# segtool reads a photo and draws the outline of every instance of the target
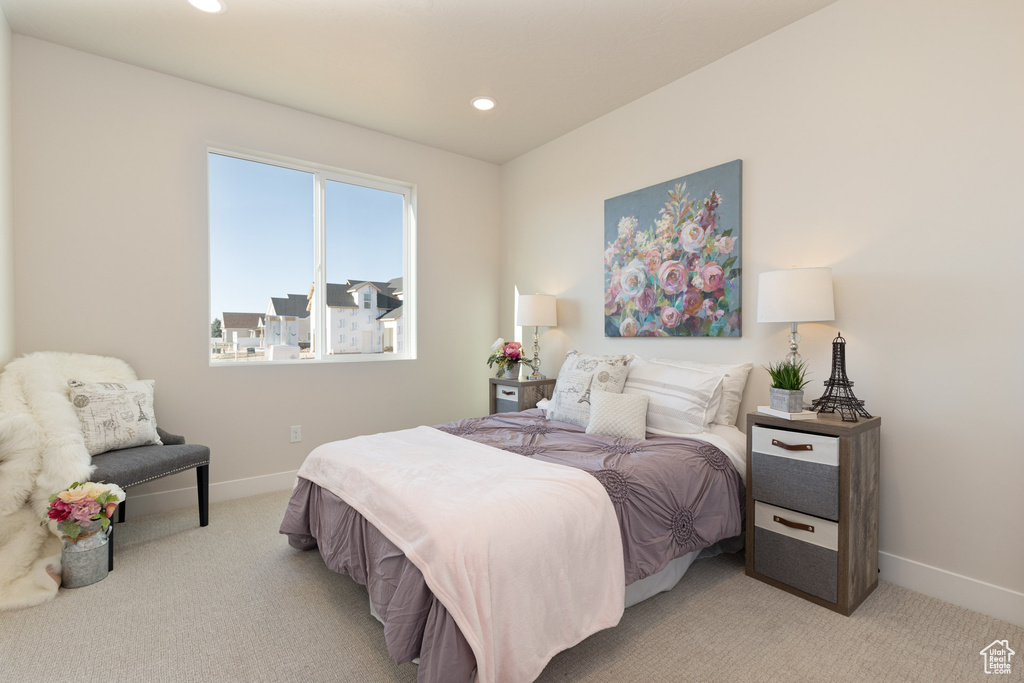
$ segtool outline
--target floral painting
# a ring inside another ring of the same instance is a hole
[[[694,336],[739,337],[741,333],[740,187],[742,162],[737,160],[605,201],[604,263],[605,267],[605,336]]]

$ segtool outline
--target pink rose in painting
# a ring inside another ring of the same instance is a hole
[[[644,263],[648,272],[653,273],[657,272],[662,263],[662,256],[660,250],[657,248],[651,248],[645,256]]]
[[[637,299],[637,305],[640,311],[645,314],[648,313],[654,309],[656,302],[656,296],[653,289],[649,287],[646,287]]]
[[[620,335],[624,337],[633,337],[637,336],[639,326],[636,320],[632,317],[627,317],[620,323],[619,328]]]
[[[687,278],[687,271],[679,262],[674,260],[664,262],[658,272],[658,283],[663,290],[668,294],[673,295],[679,293],[686,286]]]
[[[690,221],[683,225],[680,232],[680,242],[684,250],[691,253],[700,251],[704,246],[706,238],[706,234],[704,228],[696,222]]]
[[[711,261],[704,264],[700,272],[702,283],[701,289],[707,292],[711,292],[721,288],[724,282],[724,273],[721,265],[713,261]]]
[[[682,298],[683,310],[687,314],[692,315],[696,314],[700,309],[702,304],[702,298],[699,291],[696,288],[690,287],[686,291]]]
[[[700,254],[692,253],[687,255],[684,261],[685,267],[687,271],[695,271],[699,270],[699,265],[701,258]]]
[[[716,237],[715,244],[718,251],[723,254],[728,254],[732,252],[735,247],[735,238],[730,236],[726,237]]]
[[[717,310],[717,304],[715,300],[711,298],[703,300],[702,308],[708,317],[711,317],[713,313]]]
[[[720,321],[725,314],[725,311],[719,309],[714,312],[713,317],[715,322]]]
[[[606,289],[605,296],[605,315],[614,315],[620,310],[620,305],[618,300],[621,290],[617,280],[613,280]]]
[[[672,329],[678,326],[682,319],[682,315],[675,307],[666,306],[661,309],[661,321],[664,328]]]
[[[633,259],[622,271],[620,279],[620,285],[622,291],[628,299],[633,299],[641,294],[647,283],[647,274],[642,264],[639,260]]]

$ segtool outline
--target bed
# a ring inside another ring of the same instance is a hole
[[[703,553],[738,549],[743,526],[743,435],[733,426],[712,426],[701,433],[682,436],[648,434],[641,440],[588,432],[585,426],[547,418],[541,409],[461,420],[437,426],[434,431],[539,463],[586,472],[588,481],[597,480],[611,504],[621,548],[621,572],[626,587],[613,598],[626,607],[675,585],[691,562]],[[417,680],[421,683],[471,681],[476,674],[479,680],[508,680],[488,665],[485,676],[477,672],[478,645],[463,632],[464,610],[449,611],[432,589],[423,572],[397,544],[338,494],[302,475],[302,469],[280,529],[292,547],[302,550],[318,548],[328,568],[348,575],[368,589],[371,612],[383,623],[388,654],[399,663],[418,661]],[[529,669],[522,680],[533,680],[553,653],[539,653],[540,669]],[[611,626],[614,622],[595,624],[588,632]],[[538,585],[546,584],[545,577],[534,578]],[[479,450],[481,459],[494,450]],[[572,638],[561,645],[562,649],[575,643]]]

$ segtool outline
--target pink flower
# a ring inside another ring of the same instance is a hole
[[[687,314],[692,315],[696,314],[700,309],[702,304],[702,298],[699,291],[696,288],[690,287],[686,291],[682,298],[683,310]]]
[[[521,343],[513,341],[505,344],[503,348],[502,355],[513,360],[519,360],[522,356],[521,347]]]
[[[700,254],[695,253],[691,253],[686,256],[684,263],[687,271],[697,271],[701,257]]]
[[[658,248],[651,248],[644,257],[644,263],[648,271],[648,272],[655,273],[662,264],[662,254]]]
[[[723,254],[728,254],[732,252],[735,246],[735,238],[730,236],[726,237],[717,237],[715,241],[715,245],[718,251]]]
[[[50,503],[51,506],[46,515],[51,519],[58,521],[65,521],[71,513],[72,509],[69,505],[59,498]]]
[[[671,295],[679,293],[685,287],[687,279],[687,271],[679,262],[674,260],[664,262],[658,272],[658,282],[661,287],[666,293]]]
[[[118,506],[118,502],[109,502],[106,507],[105,516],[108,518],[112,518],[113,515]]]
[[[648,313],[654,309],[656,302],[656,296],[654,291],[651,287],[646,287],[637,299],[637,305],[640,311],[645,314]]]
[[[705,244],[706,236],[704,228],[696,222],[690,221],[683,225],[680,232],[680,242],[685,250],[689,252],[697,252],[701,250]]]
[[[632,317],[627,317],[620,323],[619,328],[620,335],[624,337],[633,337],[637,336],[639,326],[636,320]]]
[[[726,312],[720,309],[719,309],[714,311],[713,317],[716,322],[720,320],[721,320],[725,313]]]
[[[91,522],[93,516],[99,513],[100,505],[93,499],[88,499],[72,505],[71,517],[80,524],[85,525]]]
[[[702,289],[706,292],[711,292],[721,288],[724,283],[724,273],[721,265],[713,261],[709,261],[703,265],[700,272],[702,283]]]
[[[683,315],[674,307],[666,306],[661,308],[661,319],[663,327],[670,329],[677,327],[680,323]]]
[[[615,314],[619,311],[620,307],[618,300],[621,290],[617,280],[613,280],[606,289],[605,294],[605,314],[610,316]]]

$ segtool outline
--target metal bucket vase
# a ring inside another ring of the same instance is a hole
[[[520,363],[516,362],[506,366],[505,371],[504,371],[506,379],[517,379],[519,375],[520,369]]]
[[[99,520],[87,526],[83,526],[81,534],[74,540],[66,536],[62,538],[63,545],[61,557],[62,561],[61,585],[66,588],[74,588],[93,584],[106,577],[109,571],[108,542],[109,544],[108,532],[103,530]]]

